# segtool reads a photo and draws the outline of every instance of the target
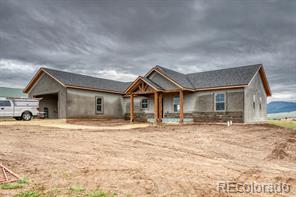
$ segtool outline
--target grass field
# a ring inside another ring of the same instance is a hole
[[[296,121],[292,121],[278,120],[269,120],[268,122],[271,124],[283,127],[294,129],[296,129]]]
[[[296,117],[296,111],[291,111],[293,112],[288,112],[276,113],[268,114],[268,118],[271,119],[276,119],[287,118],[285,117],[291,118]]]

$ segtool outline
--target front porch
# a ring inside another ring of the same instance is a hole
[[[151,81],[146,78],[139,77],[132,85],[128,90],[125,95],[130,97],[129,116],[130,122],[134,122],[138,120],[145,120],[148,122],[159,123],[163,122],[164,123],[172,122],[176,123],[191,122],[193,118],[185,117],[184,110],[184,97],[185,91],[182,89],[169,90],[164,90],[160,87],[159,87]],[[138,102],[140,99],[140,110],[135,111],[135,99],[138,98]]]

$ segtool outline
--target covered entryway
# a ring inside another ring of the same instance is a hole
[[[40,112],[44,112],[45,114],[44,113],[45,118],[54,119],[60,118],[59,117],[59,110],[58,93],[53,93],[55,94],[49,94],[34,96],[36,98],[41,98],[40,102],[39,103],[39,110]]]
[[[126,93],[130,98],[130,121],[133,122],[135,121],[134,98],[138,96],[143,96],[153,98],[154,114],[153,119],[154,117],[154,123],[161,123],[164,116],[163,108],[164,104],[164,99],[163,99],[167,94],[171,94],[174,93],[179,95],[179,119],[180,123],[183,123],[184,117],[184,95],[183,90],[179,90],[169,91],[165,90],[147,78],[141,77],[140,77],[135,80],[127,90]]]

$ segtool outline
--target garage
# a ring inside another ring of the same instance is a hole
[[[47,94],[43,95],[35,96],[35,98],[39,98],[41,99],[39,103],[39,108],[40,112],[44,112],[44,116],[45,118],[54,119],[58,119],[59,117],[59,106],[58,97],[58,93],[54,93],[56,94]]]
[[[27,92],[30,98],[37,98],[41,99],[39,103],[39,111],[45,113],[45,118],[53,119],[66,118],[66,88],[58,81],[55,78],[48,74],[44,72],[38,72],[34,78],[31,81],[28,87],[27,86],[24,92]]]

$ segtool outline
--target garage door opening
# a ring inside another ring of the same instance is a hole
[[[58,99],[58,95],[57,93],[55,94],[50,94],[34,96],[36,98],[42,98],[39,103],[39,111],[44,113],[45,118],[54,119],[58,119],[59,117],[59,110]]]

